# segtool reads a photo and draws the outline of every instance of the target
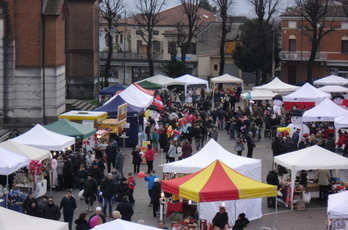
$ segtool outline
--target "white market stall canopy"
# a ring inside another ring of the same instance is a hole
[[[183,85],[183,83],[174,79],[173,78],[158,74],[158,75],[153,76],[139,81],[136,83],[144,82],[142,81],[147,81],[158,84],[163,86],[178,85]]]
[[[254,91],[250,91],[251,99],[249,100],[272,100],[273,97],[278,94],[272,92],[268,90],[252,90]],[[249,92],[241,94],[241,98],[246,99],[248,95]]]
[[[346,110],[340,107],[332,101],[330,99],[326,98],[321,103],[309,110],[305,111],[302,117],[302,122],[319,121],[334,122],[335,118],[343,116],[348,114],[348,110]]]
[[[116,219],[100,225],[94,227],[93,230],[158,230],[158,228],[150,226],[140,224],[120,219]]]
[[[282,81],[277,77],[275,77],[272,81],[264,85],[252,87],[254,88],[251,89],[256,90],[268,90],[273,92],[278,93],[292,92],[300,88],[300,87],[292,85],[285,83]]]
[[[1,151],[0,158],[0,175],[9,175],[13,173],[19,169],[28,165],[30,161],[28,157],[15,153],[2,147],[0,147],[0,153]],[[4,229],[6,228],[1,228],[1,220],[0,222],[0,229]]]
[[[39,124],[37,124],[37,125],[25,133],[13,139],[12,140],[12,141],[23,144],[42,149],[45,149],[51,151],[60,151],[74,144],[75,142],[75,138],[55,133],[48,130],[43,127]]]
[[[334,85],[326,85],[328,86],[324,86],[319,88],[318,89],[324,92],[330,93],[337,92],[343,93],[344,92],[348,92],[348,88],[342,86]]]
[[[0,147],[4,148],[15,153],[28,157],[31,160],[39,160],[41,161],[46,159],[50,157],[50,151],[38,148],[23,144],[10,140],[8,140],[8,141],[0,143]]]
[[[327,209],[328,219],[348,219],[348,191],[343,191],[345,192],[341,192],[334,194],[330,194],[328,197],[328,205]]]
[[[26,214],[21,213],[0,207],[0,229],[5,230],[18,230],[22,229],[29,230],[48,230],[46,229],[55,230],[67,230],[68,228],[68,223],[63,222],[59,221],[46,219],[38,217],[34,217]]]
[[[340,117],[336,117],[334,121],[334,126],[337,128],[347,128],[348,126],[348,114],[344,115]]]
[[[185,88],[185,92],[187,92],[187,86],[190,85],[205,85],[208,92],[209,90],[209,86],[208,81],[191,75],[188,74],[175,78],[176,81],[182,82],[183,85],[184,83]]]
[[[319,145],[314,145],[314,146],[291,152],[287,153],[274,157],[274,162],[283,166],[291,170],[291,175],[295,175],[296,175],[298,171],[303,170],[329,169],[348,169],[348,158],[347,158],[318,146]],[[295,186],[295,182],[296,176],[291,176],[291,190],[292,188],[291,196],[292,201],[293,199],[293,192]]]
[[[210,81],[214,83],[214,84],[221,83],[235,83],[240,84],[238,83],[242,84],[243,83],[243,79],[238,78],[230,75],[226,73],[227,74],[224,74],[220,76],[212,78],[211,79]]]
[[[330,76],[325,77],[317,80],[312,83],[315,85],[344,85],[348,84],[348,79],[338,76],[334,75],[330,75]]]
[[[289,94],[290,95],[283,96],[283,101],[286,102],[320,102],[324,100],[326,98],[331,98],[331,95],[318,89],[314,87],[310,84],[309,83],[305,83],[303,86],[294,92]]]
[[[261,160],[244,157],[233,154],[225,149],[214,140],[212,138],[202,149],[192,156],[180,161],[164,164],[163,168],[163,172],[189,173],[193,173],[205,168],[206,167],[216,160],[219,160],[231,168],[243,175],[258,181],[261,181]],[[227,211],[231,217],[230,223],[233,223],[234,219],[232,217],[237,217],[240,212],[248,212],[248,219],[253,220],[262,217],[261,202],[261,198],[257,198],[255,199],[245,199],[234,201],[225,201]],[[199,209],[200,217],[208,220],[213,218],[221,202],[204,202],[199,204]]]
[[[124,90],[120,93],[118,95],[124,100],[128,103],[133,105],[137,107],[143,108],[147,108],[153,101],[153,96],[148,94],[141,90],[133,84],[129,86]]]

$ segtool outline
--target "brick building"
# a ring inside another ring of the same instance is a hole
[[[307,77],[307,64],[309,59],[311,47],[311,43],[306,35],[309,24],[301,15],[301,9],[296,9],[282,14],[281,16],[282,28],[282,50],[280,53],[280,59],[282,60],[281,69],[281,75],[283,80],[291,84],[295,84],[302,81],[306,81]],[[348,77],[348,19],[341,7],[335,7],[336,10],[329,10],[324,22],[320,21],[320,23],[324,25],[324,32],[328,30],[330,26],[334,28],[334,30],[322,38],[315,60],[315,65],[313,71],[313,78],[321,78],[332,74],[341,76]],[[328,7],[334,7],[332,5]]]
[[[0,91],[4,92],[0,95],[0,113],[2,117],[0,121],[5,124],[16,123],[24,124],[41,123],[46,124],[57,119],[57,115],[65,111],[65,100],[66,96],[77,98],[92,98],[94,90],[94,79],[97,75],[98,59],[98,35],[97,31],[98,25],[98,1],[92,0],[42,0],[24,1],[4,0],[1,5],[0,30],[1,35],[0,44]]]

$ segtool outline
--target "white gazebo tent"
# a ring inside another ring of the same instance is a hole
[[[287,153],[274,157],[274,163],[281,165],[291,170],[291,200],[293,200],[293,196],[295,184],[296,175],[298,171],[303,170],[329,169],[348,169],[348,158],[346,158],[316,145],[306,148],[300,150]],[[293,205],[290,206],[293,208]]]
[[[147,108],[153,101],[153,96],[146,93],[137,88],[134,84],[133,84],[129,86],[124,90],[120,93],[118,95],[128,103],[133,105],[137,107],[143,108]]]
[[[331,95],[320,90],[314,87],[308,83],[306,83],[300,88],[294,92],[289,94],[285,96],[283,96],[283,101],[286,102],[312,102],[319,103],[325,99],[326,98],[331,98]]]
[[[34,147],[16,142],[12,141],[13,140],[8,140],[8,141],[0,143],[0,147],[4,148],[8,150],[27,157],[31,160],[39,160],[41,161],[46,159],[50,157],[50,151]]]
[[[278,94],[272,92],[268,90],[252,90],[251,92],[250,90],[251,99],[249,100],[272,100],[273,97]],[[248,91],[247,93],[245,93],[241,94],[241,98],[246,99],[249,93]]]
[[[94,227],[93,230],[158,230],[158,228],[156,227],[149,226],[127,221],[120,219],[116,219],[100,225]]]
[[[233,154],[225,149],[215,141],[212,138],[200,151],[188,158],[176,162],[168,163],[163,165],[163,173],[169,172],[184,173],[194,173],[206,167],[216,160],[219,160],[231,168],[243,175],[258,181],[261,181],[261,160],[243,157]],[[236,216],[242,212],[247,212],[250,220],[256,219],[262,217],[261,197],[256,199],[248,199],[233,201],[224,201],[226,205],[227,210],[231,216]],[[205,203],[200,203],[199,208],[200,217],[203,219],[211,220],[214,216],[221,202],[203,202]],[[236,203],[237,210],[234,208]],[[231,220],[231,222],[235,220]]]
[[[341,192],[334,194],[330,194],[328,197],[328,205],[327,209],[328,219],[348,219],[348,191],[343,191],[345,192]]]
[[[220,75],[222,76],[215,77],[210,79],[211,82],[215,84],[220,83],[229,83],[234,84],[232,83],[241,84],[243,83],[243,79],[232,76],[226,73],[227,74]]]
[[[348,92],[348,88],[342,86],[334,85],[326,85],[328,86],[324,86],[319,88],[318,89],[324,92],[331,93],[335,92],[339,92],[343,93],[344,92]]]
[[[336,117],[334,121],[334,126],[337,128],[347,128],[348,126],[348,114],[338,117]]]
[[[348,110],[346,110],[340,107],[332,101],[330,99],[326,98],[319,104],[313,108],[304,112],[302,119],[303,122],[318,121],[334,122],[335,118],[340,117],[346,115],[348,115]]]
[[[75,138],[55,133],[46,129],[39,124],[38,124],[25,133],[15,138],[11,139],[11,141],[23,144],[42,149],[45,149],[51,151],[60,151],[74,144],[75,142]]]
[[[330,75],[330,76],[325,77],[317,80],[312,83],[315,85],[344,85],[348,84],[348,79],[338,76],[334,75]]]
[[[181,84],[184,84],[184,89],[186,97],[186,102],[187,100],[187,86],[192,85],[204,85],[206,86],[206,90],[209,91],[209,86],[208,81],[188,74],[185,74],[185,75],[175,78],[175,80],[181,82]]]
[[[0,153],[1,151],[0,158],[0,175],[9,175],[13,173],[19,169],[23,167],[26,167],[29,163],[30,159],[26,156],[21,155],[9,150],[2,147],[0,147]]]
[[[264,85],[252,87],[254,88],[251,89],[256,90],[267,90],[271,91],[275,93],[284,94],[282,95],[289,93],[289,92],[293,92],[298,89],[300,88],[300,87],[285,83],[282,81],[277,77],[275,77],[272,81]]]
[[[48,229],[53,230],[67,230],[68,228],[68,223],[63,222],[54,220],[51,220],[43,218],[30,216],[26,214],[21,213],[0,207],[0,229],[17,230],[21,229],[30,230],[44,230]]]
[[[161,85],[164,87],[172,85],[183,85],[183,83],[174,79],[173,78],[158,74],[158,75],[153,76],[139,81],[136,83],[144,82],[142,81],[147,81]]]

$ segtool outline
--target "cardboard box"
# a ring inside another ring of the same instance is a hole
[[[305,206],[306,202],[301,200],[302,201],[298,201],[296,205],[296,210],[302,211],[300,210],[306,210]]]

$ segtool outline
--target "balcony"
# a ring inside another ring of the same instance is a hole
[[[306,51],[303,51],[301,54],[301,51],[281,51],[279,54],[280,59],[283,61],[308,61],[310,57],[310,52]],[[327,59],[327,53],[319,52],[321,53],[317,53],[315,60],[316,61],[326,61]],[[302,54],[302,59],[301,57]]]
[[[138,53],[126,52],[124,57],[124,53],[122,52],[114,52],[112,58],[113,59],[124,59],[124,58],[128,60],[146,60],[147,58],[147,54],[145,53]],[[163,55],[161,54],[152,54],[153,61],[154,60],[163,60]],[[105,52],[101,51],[100,54],[100,58],[102,59],[106,59],[108,54],[108,52]]]

